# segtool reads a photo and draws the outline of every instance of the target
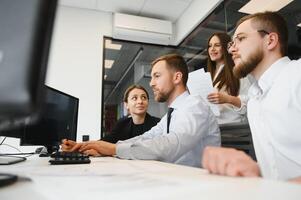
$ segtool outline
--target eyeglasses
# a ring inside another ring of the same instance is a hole
[[[230,41],[227,45],[227,49],[230,54],[230,48],[240,43],[245,39],[248,37],[244,35],[238,35],[231,40],[233,41]],[[269,35],[270,33],[264,30],[258,30],[255,32],[262,33],[264,35]]]

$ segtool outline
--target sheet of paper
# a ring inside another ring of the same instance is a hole
[[[220,114],[219,110],[218,105],[211,103],[207,100],[207,98],[208,94],[214,92],[215,90],[212,84],[210,73],[204,71],[204,69],[200,69],[189,73],[189,75],[187,85],[190,92],[192,94],[200,95],[208,104],[211,109],[216,116],[219,116]]]

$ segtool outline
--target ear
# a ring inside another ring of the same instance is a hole
[[[182,80],[183,74],[179,71],[178,71],[174,73],[174,84],[178,84],[182,82]]]
[[[266,43],[267,47],[268,50],[272,50],[275,49],[278,45],[280,49],[279,38],[279,37],[277,33],[271,32],[273,33],[271,33],[268,35]]]

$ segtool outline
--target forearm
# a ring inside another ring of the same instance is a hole
[[[140,139],[132,143],[118,143],[117,146],[117,154],[118,158],[129,159],[155,160],[166,161],[172,162],[175,155],[176,149],[175,150],[171,150],[178,146],[179,145],[174,145],[173,139],[171,139],[172,135],[168,135],[170,136],[158,136],[154,138],[150,139],[144,139],[140,138]]]
[[[116,155],[116,144],[113,144],[108,142],[102,141],[98,141],[102,143],[99,146],[99,153],[101,153],[103,155],[107,155],[111,156]]]

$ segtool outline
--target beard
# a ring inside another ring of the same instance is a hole
[[[263,53],[262,49],[258,48],[253,52],[255,53],[250,54],[244,61],[240,56],[240,63],[234,65],[233,72],[234,76],[240,79],[245,77],[254,70],[261,61],[262,61],[263,57]]]
[[[158,102],[162,102],[160,103],[165,102],[169,99],[169,98],[171,94],[173,91],[174,90],[169,90],[169,91],[162,93],[164,92],[161,92],[157,91],[157,94],[153,94],[155,95],[155,100]]]

